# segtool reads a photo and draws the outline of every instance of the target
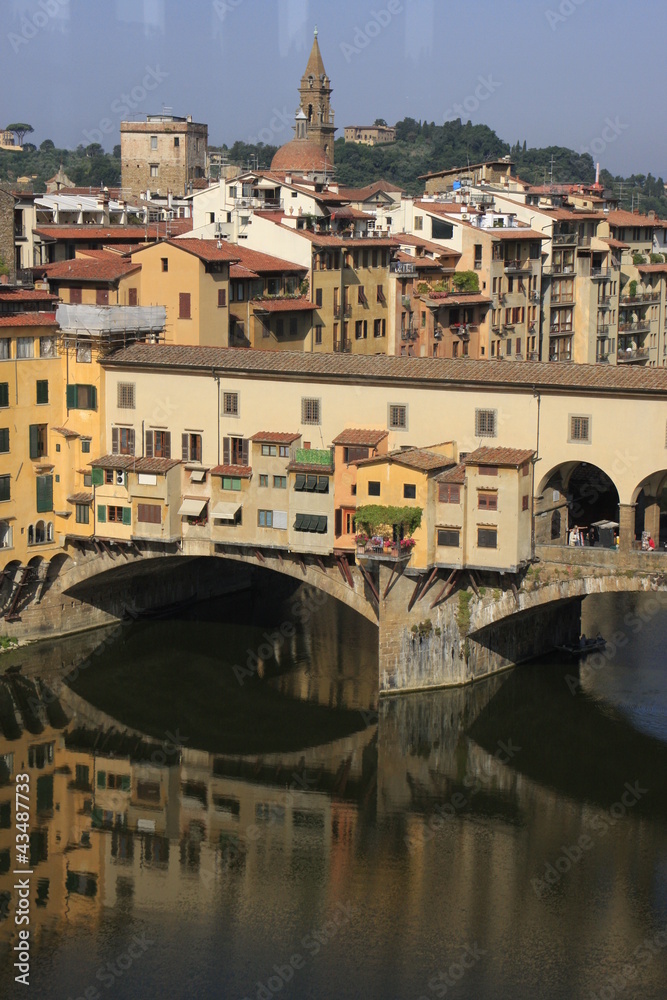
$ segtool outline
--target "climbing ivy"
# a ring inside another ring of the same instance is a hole
[[[386,538],[392,535],[394,526],[400,526],[411,535],[421,524],[422,518],[422,508],[414,507],[402,507],[387,505],[366,505],[357,508],[355,515],[357,528],[362,527],[370,535],[381,535]]]

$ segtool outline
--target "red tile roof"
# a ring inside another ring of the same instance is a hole
[[[67,439],[72,439],[80,437],[79,432],[77,432],[70,428],[64,427],[52,427],[53,431],[60,434]]]
[[[311,463],[292,461],[288,464],[287,469],[289,472],[302,473],[312,473],[326,475],[331,475],[333,472],[333,465],[331,464],[325,465],[317,463]]]
[[[57,282],[68,281],[102,283],[114,282],[127,275],[141,269],[141,264],[125,258],[117,254],[104,253],[103,256],[92,258],[81,257],[33,268],[37,273],[46,275],[48,280]]]
[[[479,464],[484,465],[511,466],[517,467],[529,461],[535,454],[534,450],[518,449],[503,447],[481,447],[466,456],[464,460],[465,465]]]
[[[463,485],[465,482],[465,466],[463,463],[459,463],[442,473],[436,477],[436,482],[441,483],[447,483],[459,485]]]
[[[442,261],[429,257],[411,255],[403,251],[399,251],[396,255],[395,260],[406,263],[411,263],[418,269],[435,269],[440,270],[445,266]]]
[[[161,370],[210,372],[212,368],[246,377],[282,378],[288,376],[314,383],[348,381],[361,385],[372,384],[374,380],[389,380],[397,386],[401,384],[485,386],[532,389],[541,387],[565,392],[587,390],[614,393],[620,392],[647,393],[662,398],[667,390],[667,368],[648,368],[632,365],[594,365],[530,362],[510,364],[506,361],[432,358],[277,351],[253,349],[147,344],[135,344],[102,360],[104,368],[126,368],[145,367]]]
[[[291,312],[295,311],[306,312],[313,312],[317,306],[304,297],[298,298],[283,298],[254,300],[251,302],[254,312]]]
[[[163,242],[175,248],[191,254],[206,262],[227,262],[238,261],[240,257],[237,247],[222,241],[211,239],[188,238],[179,239],[169,239]],[[134,257],[143,252],[147,247],[136,249]]]
[[[230,264],[229,275],[230,279],[258,279],[259,275],[255,272],[240,264],[233,263]]]
[[[107,454],[88,463],[91,467],[109,469],[121,469],[138,473],[151,473],[164,474],[175,466],[180,464],[180,460],[176,459],[139,457],[129,455]]]
[[[453,292],[453,293],[431,293],[424,294],[421,298],[429,305],[447,306],[451,305],[456,306],[477,305],[490,304],[492,300],[489,296],[479,293],[466,294]]]
[[[228,476],[239,478],[246,478],[250,479],[252,475],[252,469],[250,466],[246,466],[233,464],[228,464],[226,465],[220,465],[216,466],[211,469],[211,474],[215,475]]]
[[[461,257],[461,253],[452,247],[446,247],[429,240],[427,240],[413,234],[398,233],[393,235],[397,244],[415,246],[436,254]]]
[[[78,492],[67,497],[67,502],[73,504],[91,504],[93,500],[93,494],[86,492]]]
[[[81,240],[88,241],[115,240],[144,242],[148,238],[157,239],[165,236],[167,226],[171,235],[176,235],[193,230],[192,219],[175,219],[168,222],[150,223],[146,226],[136,225],[116,225],[102,226],[86,224],[80,225],[39,225],[32,230],[34,234],[53,240]]]
[[[257,443],[290,444],[302,437],[300,433],[269,431],[260,431],[251,436],[250,440]]]
[[[429,472],[452,465],[452,458],[427,449],[411,448],[396,450],[385,455],[381,455],[358,460],[349,464],[360,466],[388,462],[406,466],[422,472]]]
[[[388,436],[388,431],[383,429],[374,429],[346,428],[337,435],[333,440],[333,445],[376,447],[384,438]]]
[[[0,291],[0,303],[28,302],[35,301],[49,301],[58,300],[58,296],[42,290],[21,289],[17,289],[5,291]]]
[[[0,314],[0,327],[36,327],[57,326],[55,313],[37,312],[21,312],[4,316]]]
[[[262,252],[245,247],[234,245],[235,254],[240,264],[258,273],[282,273],[286,272],[301,273],[307,272],[308,268],[302,265]]]
[[[604,216],[608,221],[610,226],[631,227],[651,227],[662,228],[661,220],[629,211],[617,209],[609,212]]]

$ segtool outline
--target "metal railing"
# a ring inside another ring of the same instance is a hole
[[[637,321],[639,322],[619,323],[618,327],[619,333],[634,333],[649,332],[650,328],[650,323],[647,321]]]
[[[617,355],[617,363],[628,363],[647,360],[649,356],[649,349],[624,349],[619,347]]]
[[[578,241],[578,235],[575,233],[555,233],[552,239],[553,245],[559,246],[568,245],[576,245]]]

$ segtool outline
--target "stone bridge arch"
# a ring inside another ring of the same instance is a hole
[[[536,490],[535,513],[535,537],[537,544],[567,545],[569,529],[573,527],[589,528],[596,521],[608,520],[620,524],[621,497],[619,488],[613,477],[603,468],[592,463],[568,460],[553,466],[540,479]]]
[[[663,469],[654,472],[638,483],[632,495],[632,502],[635,506],[635,536],[637,540],[641,540],[643,531],[648,531],[653,539],[657,548],[664,548],[667,541],[667,469]]]

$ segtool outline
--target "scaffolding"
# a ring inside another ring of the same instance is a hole
[[[98,356],[103,357],[137,342],[157,343],[164,339],[166,320],[166,308],[162,306],[109,306],[60,304],[57,308],[56,319],[60,328],[58,335],[60,346],[66,349],[75,348],[81,360],[91,360],[93,349]]]

